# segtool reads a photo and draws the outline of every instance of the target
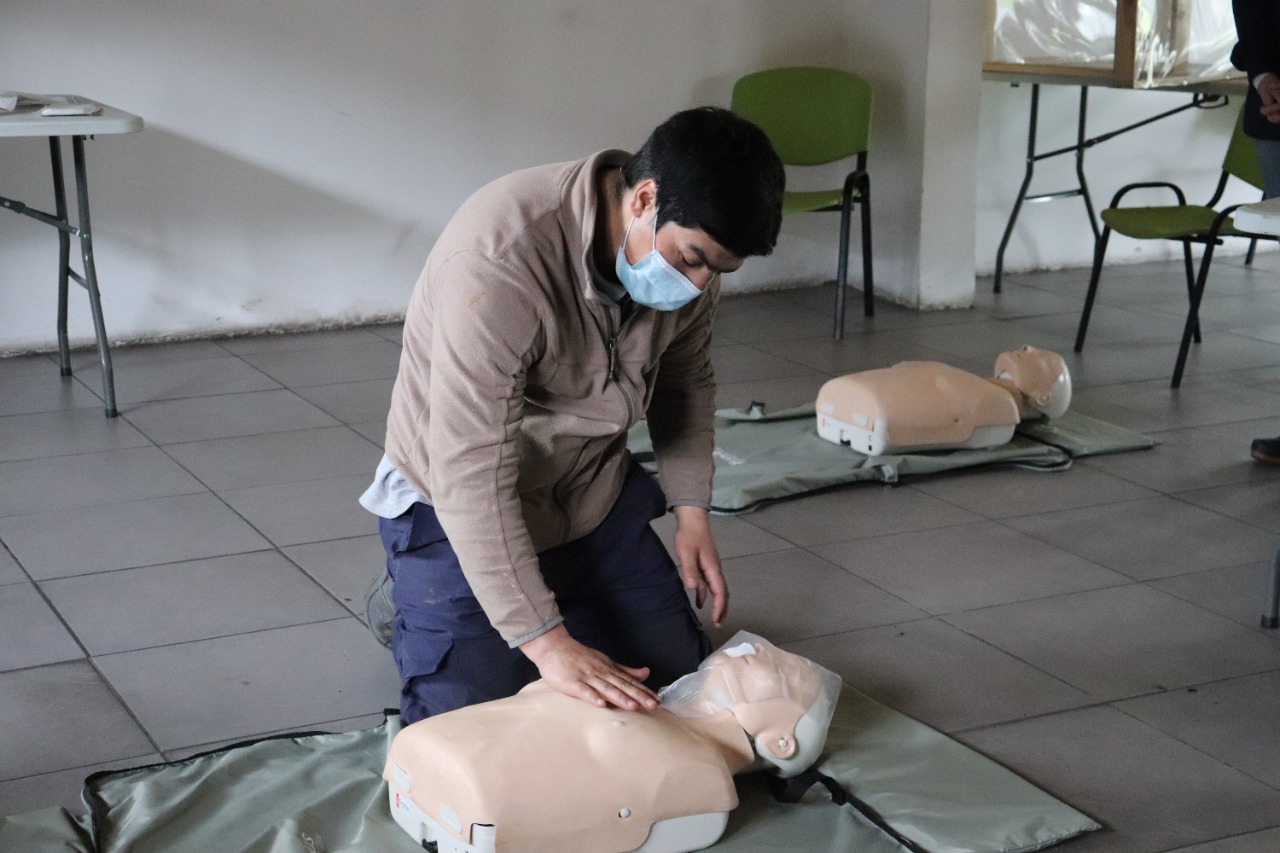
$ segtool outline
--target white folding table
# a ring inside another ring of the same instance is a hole
[[[67,305],[69,281],[74,280],[88,291],[101,367],[106,417],[117,417],[112,367],[93,255],[83,140],[97,135],[133,133],[143,129],[142,118],[102,104],[101,114],[91,116],[42,116],[39,106],[0,113],[0,137],[48,137],[56,212],[51,214],[29,206],[20,201],[0,196],[0,206],[52,226],[58,230],[60,246],[58,320],[57,332],[62,376],[70,376],[72,372],[67,332]],[[74,176],[78,213],[76,226],[68,219],[61,140],[70,137],[74,166]],[[80,242],[81,272],[70,268],[70,241],[73,236]]]

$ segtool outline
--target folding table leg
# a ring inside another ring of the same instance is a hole
[[[58,227],[59,249],[58,303],[57,334],[60,361],[61,375],[65,377],[72,374],[67,328],[68,314],[68,294],[70,274],[69,257],[70,239],[63,166],[60,141],[59,137],[49,137],[50,154],[56,209],[56,217],[66,228]]]
[[[101,366],[106,417],[116,417],[118,413],[115,397],[113,371],[97,281],[93,255],[85,162],[83,146],[84,136],[73,136],[72,145],[76,179],[76,188],[79,213],[79,226],[84,284],[89,296]]]
[[[1004,256],[1023,203],[1027,196],[1027,192],[1033,179],[1036,160],[1036,142],[1039,102],[1039,84],[1032,84],[1031,92],[1027,151],[1024,177],[1001,239],[996,256],[993,284],[993,293],[1000,293],[1002,284]]]

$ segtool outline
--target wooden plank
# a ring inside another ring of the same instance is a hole
[[[1118,88],[1134,88],[1136,80],[1136,37],[1139,0],[1118,0],[1115,37],[1115,58],[1113,66],[1113,85]]]
[[[1015,63],[987,61],[983,63],[983,72],[992,73],[1037,76],[1048,76],[1078,78],[1085,84],[1092,80],[1109,85],[1113,82],[1113,70],[1106,67],[1091,67],[1074,65],[1041,63]]]

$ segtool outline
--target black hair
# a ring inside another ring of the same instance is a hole
[[[622,170],[628,189],[650,177],[657,183],[657,226],[672,221],[684,227],[701,229],[725,249],[740,258],[770,254],[778,240],[785,177],[783,165],[762,129],[725,108],[706,106],[679,112],[658,126]]]

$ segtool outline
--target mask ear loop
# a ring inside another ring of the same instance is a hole
[[[626,249],[630,231],[636,220],[635,216],[632,215],[624,232],[624,236],[621,248],[624,258],[628,265],[632,265],[627,256]],[[653,234],[653,249],[656,250],[656,221],[657,217],[655,204],[655,216]],[[622,166],[617,167],[625,187],[625,172]]]
[[[621,249],[626,260],[626,249],[630,231],[637,218],[633,216],[629,221],[624,233],[623,243]],[[652,253],[657,251],[656,247],[657,215],[657,209],[655,203],[655,213],[653,222],[652,237],[652,247],[650,253],[646,253],[642,258]],[[628,259],[627,260],[628,265],[634,266]]]
[[[632,217],[629,221],[627,226],[624,232],[624,236],[621,248],[624,260],[628,265],[632,265],[627,258],[626,249],[630,231],[635,221],[635,217]]]

